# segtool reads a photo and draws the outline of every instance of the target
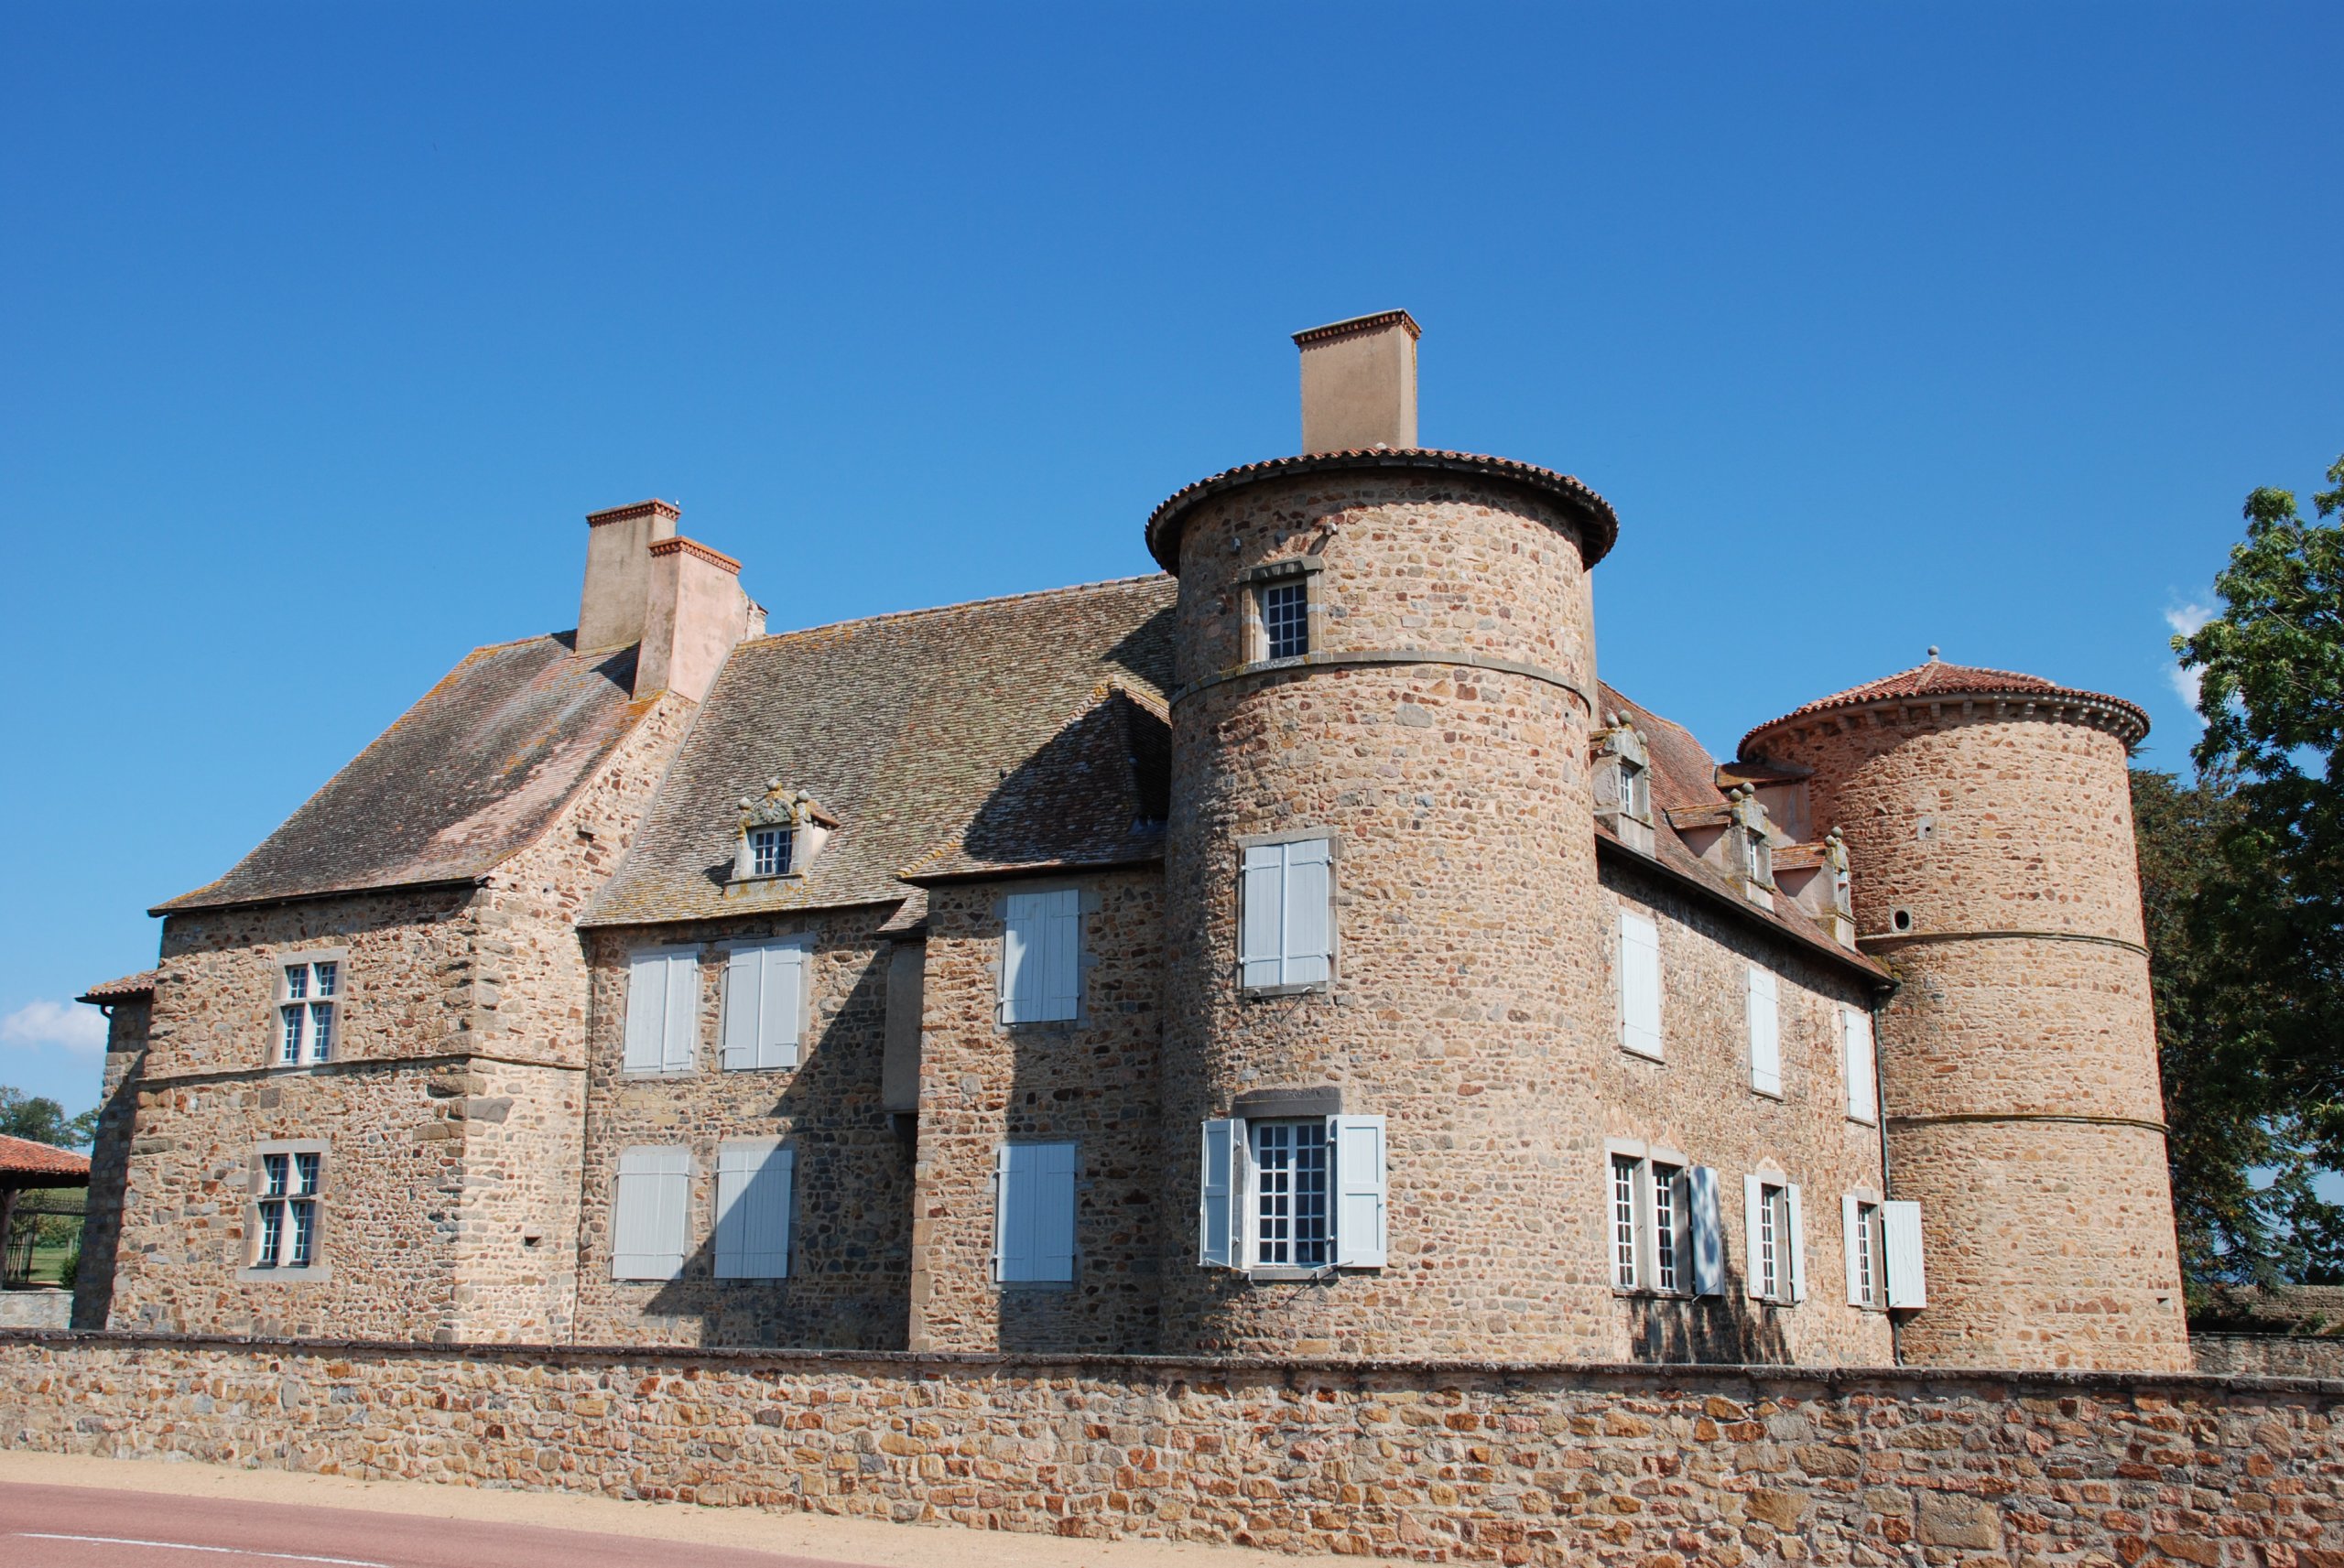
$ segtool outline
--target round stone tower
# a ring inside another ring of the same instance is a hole
[[[1860,945],[1895,970],[1901,986],[1880,1022],[1881,1073],[1891,1195],[1920,1202],[1928,1303],[1900,1327],[1900,1358],[1916,1364],[2174,1370],[2189,1366],[2126,765],[2128,747],[2146,734],[2146,715],[2129,703],[2020,675],[1941,664],[1933,648],[1929,664],[1805,706],[1744,737],[1741,758],[1808,768],[1815,824],[1839,831],[1848,849]]]
[[[1589,750],[1595,675],[1589,569],[1613,543],[1613,512],[1576,480],[1517,461],[1414,448],[1414,322],[1398,311],[1303,334],[1306,455],[1234,469],[1178,492],[1149,519],[1149,548],[1179,579],[1168,843],[1164,1088],[1174,1205],[1198,1204],[1197,1223],[1167,1227],[1164,1346],[1167,1351],[1560,1357],[1608,1354],[1602,1173],[1591,1065],[1613,1044],[1601,999]],[[1355,1188],[1378,1150],[1340,1144],[1340,1220],[1351,1265],[1246,1244],[1275,1172],[1218,1172],[1210,1123],[1241,1117],[1301,1130],[1336,1115],[1382,1119],[1383,1219]],[[1308,908],[1255,928],[1283,875]],[[1283,939],[1307,957],[1282,968],[1257,955]],[[1227,1251],[1214,1255],[1214,1227],[1234,1227]]]

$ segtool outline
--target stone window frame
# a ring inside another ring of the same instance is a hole
[[[347,946],[301,947],[277,954],[272,961],[272,1000],[269,1009],[270,1028],[265,1066],[273,1073],[304,1071],[335,1060],[347,1039],[346,1025],[351,977],[350,950]],[[326,1054],[314,1054],[311,1019],[321,1000],[307,983],[301,999],[292,998],[286,970],[299,965],[308,969],[313,981],[315,965],[334,965],[335,990],[323,1003],[331,1008],[331,1021]],[[298,1000],[305,1009],[299,1056],[289,1062],[283,1057],[284,1010]]]
[[[1342,977],[1340,911],[1342,905],[1342,834],[1331,827],[1308,827],[1274,832],[1237,836],[1232,843],[1236,852],[1232,891],[1233,912],[1232,971],[1241,1000],[1264,1000],[1333,991]],[[1246,986],[1243,977],[1244,852],[1250,849],[1324,840],[1328,850],[1328,976],[1324,980],[1267,986]]]
[[[1691,1300],[1697,1296],[1694,1261],[1695,1241],[1690,1174],[1697,1163],[1677,1149],[1635,1140],[1606,1139],[1604,1148],[1606,1267],[1614,1296],[1666,1300]],[[1623,1163],[1633,1167],[1631,1202],[1634,1281],[1626,1284],[1620,1281],[1615,1187],[1617,1168]],[[1676,1277],[1673,1284],[1662,1285],[1663,1263],[1658,1220],[1664,1206],[1669,1212],[1668,1271]],[[1662,1204],[1657,1171],[1668,1171],[1667,1203]]]
[[[243,1242],[244,1261],[235,1273],[239,1283],[320,1283],[332,1278],[327,1246],[332,1195],[332,1162],[329,1141],[321,1139],[262,1140],[253,1145],[246,1161],[245,1233]],[[262,1206],[266,1199],[266,1156],[284,1155],[291,1167],[300,1153],[318,1156],[319,1180],[313,1193],[298,1195],[315,1205],[311,1262],[302,1267],[257,1261],[262,1228]]]
[[[1240,573],[1242,664],[1246,667],[1283,668],[1298,665],[1323,650],[1324,597],[1321,579],[1326,564],[1316,557],[1297,557],[1255,566]],[[1301,654],[1277,658],[1270,657],[1265,607],[1269,589],[1293,585],[1298,579],[1305,591],[1305,647]]]
[[[1869,1279],[1869,1294],[1858,1299],[1858,1275],[1851,1267],[1848,1282],[1850,1305],[1860,1312],[1883,1315],[1888,1314],[1887,1243],[1884,1228],[1884,1194],[1867,1184],[1859,1184],[1842,1196],[1843,1256],[1850,1265],[1861,1261]],[[1860,1244],[1846,1235],[1848,1220],[1851,1216],[1864,1229]]]

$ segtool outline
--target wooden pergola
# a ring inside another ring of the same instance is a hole
[[[12,1227],[19,1194],[27,1189],[88,1186],[90,1180],[90,1162],[86,1155],[44,1143],[0,1134],[0,1252],[4,1252]]]

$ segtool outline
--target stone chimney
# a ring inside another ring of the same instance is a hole
[[[1421,330],[1405,310],[1392,310],[1318,327],[1294,335],[1301,358],[1302,445],[1305,454],[1374,448],[1412,449],[1417,445],[1416,341]]]
[[[764,613],[737,583],[742,563],[676,531],[680,509],[664,501],[652,500],[591,514],[588,560],[577,638],[578,652],[590,653],[639,645],[633,694],[638,700],[669,689],[696,702],[705,696],[730,652],[742,639],[763,633]]]

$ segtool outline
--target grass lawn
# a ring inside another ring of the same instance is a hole
[[[30,1283],[60,1286],[64,1283],[62,1271],[72,1251],[71,1244],[37,1247],[33,1250]]]

